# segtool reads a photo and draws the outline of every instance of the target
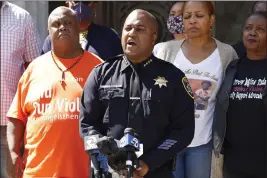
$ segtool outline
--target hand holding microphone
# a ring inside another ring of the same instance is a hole
[[[140,167],[135,169],[133,173],[133,178],[142,178],[146,175],[149,170],[149,169],[146,163],[144,163],[141,159],[140,161]],[[121,171],[121,173],[123,176],[123,178],[127,177],[124,175],[127,175],[127,171],[126,170],[122,170],[124,171]]]

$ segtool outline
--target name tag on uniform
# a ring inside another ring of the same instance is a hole
[[[108,100],[112,98],[123,98],[125,94],[125,89],[121,86],[123,85],[100,85],[99,91],[99,95],[100,99],[106,99]]]
[[[140,100],[140,97],[130,97],[130,100]]]

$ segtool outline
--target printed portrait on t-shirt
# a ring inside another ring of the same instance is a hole
[[[189,79],[189,82],[193,92],[194,92],[194,96],[195,110],[206,110],[208,106],[209,100],[211,97],[213,93],[215,88],[216,88],[215,84],[211,81],[207,80],[193,79]]]

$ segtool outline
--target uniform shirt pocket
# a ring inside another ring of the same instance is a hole
[[[125,89],[123,88],[117,88],[110,87],[106,88],[100,88],[99,91],[99,96],[100,101],[104,104],[106,109],[105,112],[103,119],[103,123],[107,123],[110,125],[120,123],[121,114],[126,110],[122,108],[126,105],[124,98],[125,98]]]

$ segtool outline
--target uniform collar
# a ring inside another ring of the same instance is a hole
[[[132,64],[130,62],[125,55],[121,56],[123,57],[122,64],[120,72],[122,72],[128,67]]]
[[[123,55],[123,59],[121,68],[120,72],[124,71],[125,69],[131,65],[131,63],[125,55]],[[144,68],[145,68],[151,64],[152,62],[153,64],[153,60],[154,56],[152,54],[149,58],[139,64]]]

